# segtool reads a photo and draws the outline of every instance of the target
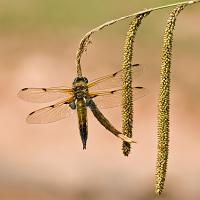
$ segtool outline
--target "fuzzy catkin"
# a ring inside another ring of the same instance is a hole
[[[160,90],[158,108],[158,130],[157,137],[158,141],[157,150],[157,154],[156,175],[156,188],[155,190],[156,194],[160,195],[164,187],[165,178],[166,176],[168,156],[169,142],[169,122],[170,100],[170,76],[171,66],[172,52],[173,32],[178,14],[185,8],[187,4],[186,4],[179,6],[172,11],[168,20],[167,19],[167,24],[165,29],[163,42],[162,55],[161,65],[160,82]]]
[[[132,137],[133,117],[133,109],[132,88],[132,70],[131,66],[132,64],[133,46],[135,39],[136,34],[139,27],[143,18],[149,14],[151,12],[147,12],[149,13],[146,13],[135,16],[131,23],[128,31],[126,37],[124,48],[123,58],[122,69],[122,120],[122,130],[123,134],[131,138]],[[122,148],[124,156],[128,156],[130,152],[131,148],[131,147],[130,143],[124,142],[123,143]]]

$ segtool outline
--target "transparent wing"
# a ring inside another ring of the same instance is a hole
[[[93,98],[93,100],[99,108],[103,109],[110,108],[118,106],[120,106],[122,101],[122,89],[118,89],[116,90],[109,90],[101,92],[94,93],[90,93],[91,98]],[[142,87],[133,87],[132,96],[134,101],[146,95],[147,91],[147,89]]]
[[[26,101],[41,103],[48,102],[56,100],[60,98],[67,98],[71,96],[72,96],[72,89],[65,87],[53,87],[51,88],[24,88],[19,91],[18,96],[20,98]]]
[[[27,120],[26,118],[27,123],[36,124],[42,124],[54,122],[59,120],[63,119],[72,113],[72,109],[69,106],[69,102],[70,104],[71,100],[65,100],[63,101],[62,101],[50,106],[42,108],[38,110],[34,111],[28,115]]]
[[[88,84],[88,86],[92,92],[93,89],[93,91],[98,90],[102,90],[106,89],[119,87],[121,86],[121,82],[122,70],[120,70],[112,74],[96,79],[92,81]],[[142,69],[141,65],[137,64],[133,64],[132,67],[133,77],[137,77],[142,73],[143,69]]]

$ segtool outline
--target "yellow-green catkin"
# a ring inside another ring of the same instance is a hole
[[[133,110],[132,89],[132,71],[131,67],[132,63],[133,45],[138,28],[141,23],[142,19],[149,14],[149,13],[150,12],[146,13],[135,16],[131,23],[128,31],[127,34],[124,47],[123,59],[122,70],[122,121],[122,130],[123,134],[131,138],[132,137],[133,117]],[[130,143],[126,142],[123,142],[122,148],[124,156],[128,156],[130,152],[131,147]]]
[[[165,178],[166,176],[168,156],[169,140],[169,118],[170,96],[170,76],[172,52],[173,32],[175,25],[176,19],[179,13],[184,9],[187,4],[186,4],[179,6],[172,11],[169,18],[168,17],[166,28],[164,34],[164,41],[162,52],[161,68],[160,79],[160,89],[158,109],[158,131],[157,135],[158,139],[157,152],[156,177],[156,186],[155,190],[156,194],[160,195],[164,187]]]

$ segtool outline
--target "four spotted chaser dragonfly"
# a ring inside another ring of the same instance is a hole
[[[86,144],[88,135],[87,114],[87,110],[88,106],[92,111],[92,106],[96,105],[100,108],[109,108],[121,105],[121,95],[122,89],[120,88],[121,84],[121,76],[122,70],[121,70],[114,73],[94,80],[89,83],[87,78],[82,76],[75,78],[73,82],[72,87],[62,87],[40,88],[24,88],[19,91],[18,95],[21,99],[32,102],[43,103],[52,101],[60,99],[60,101],[56,103],[38,110],[31,112],[26,119],[27,123],[36,124],[48,123],[57,121],[62,119],[66,117],[70,114],[72,110],[77,110],[80,134],[83,146],[83,149],[86,149]],[[140,97],[144,96],[144,87],[133,87],[133,96],[134,100]],[[137,76],[141,71],[141,66],[137,64],[132,65],[133,74]],[[131,139],[121,134],[115,135],[119,137],[124,141],[133,142]],[[98,112],[94,112],[92,113],[98,117]],[[107,129],[109,130],[109,126]],[[113,89],[106,89],[111,88]]]

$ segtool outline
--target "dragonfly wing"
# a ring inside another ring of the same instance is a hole
[[[18,96],[20,98],[27,101],[41,103],[48,102],[56,100],[60,98],[67,98],[71,96],[72,96],[72,91],[70,88],[64,87],[54,87],[50,88],[25,88],[19,91]]]
[[[112,74],[96,79],[92,81],[88,84],[89,89],[94,91],[97,90],[104,90],[104,89],[120,87],[122,83],[121,81],[122,71],[123,70],[120,70]],[[130,67],[132,67],[132,73],[134,78],[139,76],[142,72],[143,70],[141,65],[137,64],[134,64]]]
[[[94,101],[99,108],[103,109],[112,108],[118,106],[120,106],[122,102],[122,89],[118,89],[114,90],[110,90],[102,92],[93,93],[89,93],[91,94],[91,99],[92,97]],[[146,89],[142,87],[133,87],[132,94],[133,98],[133,102],[134,101],[142,97],[147,93],[147,89]]]
[[[27,120],[26,118],[27,123],[36,124],[42,124],[54,122],[65,118],[72,113],[72,109],[69,107],[69,103],[71,103],[71,100],[66,100],[62,101],[50,106],[42,108],[38,110],[34,111],[28,115]]]

